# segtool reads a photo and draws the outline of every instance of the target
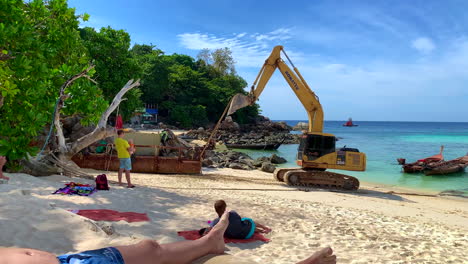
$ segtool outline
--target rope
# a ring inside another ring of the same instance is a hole
[[[105,163],[106,169],[106,171],[109,172],[109,168],[111,163],[113,147],[114,145],[110,143],[106,145],[106,153],[107,153],[109,158],[106,161],[106,165]],[[110,149],[109,151],[109,147],[110,145]]]
[[[58,104],[60,100],[60,96],[59,98],[57,98],[56,104],[55,104],[50,127],[49,132],[47,136],[43,146],[41,150],[37,156],[36,157],[37,160],[37,157],[41,156],[46,147],[47,146],[50,139],[50,137],[53,131],[54,125],[55,121],[54,123],[55,116],[57,109]]]

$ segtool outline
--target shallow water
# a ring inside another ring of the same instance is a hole
[[[331,133],[340,139],[337,143],[337,148],[344,146],[358,149],[367,154],[367,167],[365,172],[355,172],[347,171],[346,174],[352,175],[363,181],[420,189],[440,191],[451,190],[458,190],[468,194],[468,172],[441,176],[426,176],[422,174],[409,174],[403,173],[396,160],[398,158],[406,158],[407,163],[419,159],[438,154],[441,145],[445,146],[443,154],[446,161],[465,155],[468,151],[468,123],[415,122],[386,122],[354,121],[360,126],[354,127],[342,127],[343,121],[325,121],[324,132]],[[283,145],[276,151],[242,150],[254,158],[274,153],[287,159],[289,162],[280,166],[285,167],[297,167],[295,160],[298,145]],[[288,120],[287,123],[292,126],[303,120]]]

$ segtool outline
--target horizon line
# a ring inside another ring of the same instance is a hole
[[[405,122],[428,123],[468,123],[468,121],[397,121],[373,120],[354,120],[353,118],[353,122]],[[304,119],[269,119],[272,121],[304,121],[308,122],[308,120]],[[323,120],[325,121],[342,122],[348,120]]]

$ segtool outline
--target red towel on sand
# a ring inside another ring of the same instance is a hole
[[[248,243],[257,241],[268,242],[271,240],[258,233],[254,233],[254,235],[249,239],[235,239],[225,238],[224,237],[225,243]],[[187,240],[195,240],[200,238],[201,237],[198,232],[198,230],[193,230],[191,231],[180,231],[179,230],[178,235],[183,237]]]
[[[104,209],[92,209],[90,210],[77,210],[79,211],[70,210],[73,212],[84,217],[97,221],[118,221],[123,220],[129,222],[134,222],[151,221],[145,213],[125,212],[121,212],[112,210]]]

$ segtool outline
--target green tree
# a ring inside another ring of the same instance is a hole
[[[235,74],[234,61],[228,48],[221,49],[211,52],[207,49],[200,52],[197,62],[190,56],[178,54],[166,55],[160,50],[151,45],[136,45],[131,49],[140,65],[144,65],[144,76],[142,82],[143,99],[146,103],[159,104],[159,115],[164,122],[187,128],[198,126],[203,126],[209,123],[216,123],[231,97],[237,93],[247,93],[243,90],[247,84],[244,79]],[[235,114],[236,120],[242,123],[251,122],[258,114],[258,104]]]
[[[106,99],[110,101],[114,96],[129,79],[136,78],[140,78],[143,74],[143,67],[139,65],[133,54],[130,50],[130,36],[125,30],[116,30],[109,27],[102,27],[98,33],[94,28],[87,27],[80,30],[80,34],[96,67],[96,74],[95,78],[103,92]],[[142,103],[140,100],[141,92],[138,88],[129,91],[126,95],[127,100],[121,103],[120,113],[123,114],[124,119],[128,119],[133,113],[136,108],[141,107]]]
[[[0,80],[0,89],[3,99],[3,105],[0,109],[0,155],[6,155],[11,160],[16,160],[25,157],[27,153],[33,154],[37,151],[33,139],[50,124],[60,86],[71,76],[81,71],[88,66],[89,62],[86,49],[83,45],[78,31],[79,19],[87,20],[87,15],[79,16],[75,14],[75,10],[68,7],[66,0],[53,0],[45,1],[35,0],[26,2],[21,0],[0,0],[0,47],[1,55]],[[63,109],[63,114],[68,115],[79,113],[85,118],[84,122],[96,121],[96,114],[103,110],[106,106],[100,91],[88,79],[80,79],[65,91],[71,96]]]
[[[229,48],[225,47],[225,48],[218,49],[211,51],[208,49],[202,49],[197,56],[198,59],[204,62],[205,65],[211,65],[219,74],[224,75],[236,75],[235,65],[235,61],[232,56],[232,52]]]

